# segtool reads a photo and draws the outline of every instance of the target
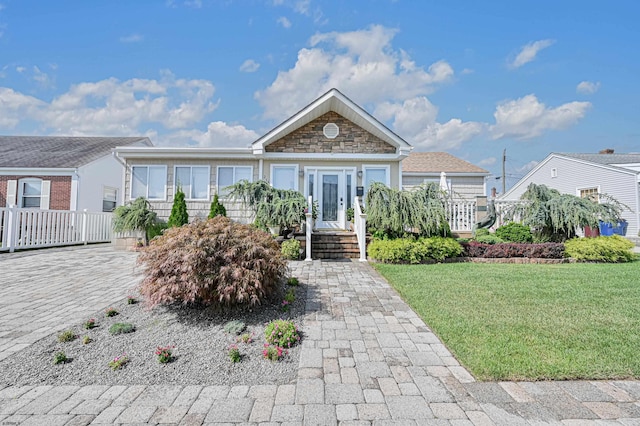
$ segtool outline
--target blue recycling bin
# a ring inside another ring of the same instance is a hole
[[[610,223],[599,221],[599,230],[601,236],[611,236],[615,234],[621,236],[625,236],[627,231],[628,223],[625,219],[615,224]]]

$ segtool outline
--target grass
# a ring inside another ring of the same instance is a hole
[[[497,264],[375,265],[378,270],[433,330],[462,364],[479,380],[609,379],[640,378],[640,283],[638,279],[639,261],[623,264],[576,264],[542,265]]]

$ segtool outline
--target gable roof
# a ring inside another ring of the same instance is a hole
[[[126,146],[139,143],[152,147],[151,141],[145,137],[66,137],[44,136],[0,136],[0,167],[13,168],[75,168],[91,162],[111,153],[113,149],[119,146]]]
[[[640,153],[604,154],[580,153],[558,153],[558,155],[564,156],[600,164],[615,165],[621,164],[640,163]]]
[[[442,172],[451,173],[462,173],[467,174],[471,173],[489,175],[488,171],[473,164],[445,152],[411,152],[409,156],[402,160],[402,169],[403,173],[429,173],[438,174]]]
[[[337,113],[375,136],[397,148],[399,153],[407,155],[413,147],[407,142],[358,105],[353,102],[338,90],[334,88],[324,94],[282,123],[254,142],[251,147],[256,155],[264,152],[264,147],[290,133],[330,111]]]

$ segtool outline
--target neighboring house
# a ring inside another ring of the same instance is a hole
[[[490,173],[486,170],[445,152],[413,152],[402,161],[402,189],[410,189],[421,184],[429,182],[440,183],[443,171],[453,200],[474,200],[478,197],[486,196],[486,178]]]
[[[640,220],[640,154],[615,154],[613,150],[605,150],[598,154],[570,153],[552,153],[540,163],[503,195],[499,197],[499,201],[507,201],[518,200],[531,183],[542,184],[555,189],[562,193],[585,197],[597,197],[597,194],[605,194],[612,197],[630,208],[623,211],[622,216],[628,223],[627,236],[634,237],[638,235]]]
[[[0,136],[0,207],[15,205],[21,208],[32,208],[56,210],[87,210],[91,212],[111,211],[122,202],[122,194],[124,165],[113,155],[112,150],[119,146],[152,146],[147,137],[78,137]]]
[[[238,220],[249,220],[248,213],[238,204],[226,198],[225,187],[244,179],[252,181],[264,179],[277,188],[298,190],[307,197],[311,195],[319,204],[319,213],[316,224],[317,228],[342,229],[346,227],[345,212],[351,205],[359,189],[365,191],[372,182],[378,181],[399,189],[402,179],[402,161],[413,147],[336,89],[332,89],[254,142],[248,148],[169,148],[123,147],[115,150],[116,155],[126,161],[125,196],[128,201],[140,196],[146,197],[160,217],[165,219],[169,216],[176,187],[180,186],[185,193],[190,217],[206,217],[213,195],[218,193],[227,208],[228,215]]]

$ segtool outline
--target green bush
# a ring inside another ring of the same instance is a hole
[[[150,241],[157,236],[162,235],[163,231],[167,229],[168,229],[168,223],[159,221],[154,224],[148,227],[146,231],[147,240]]]
[[[282,255],[285,259],[292,260],[299,260],[300,256],[300,250],[301,246],[299,241],[295,239],[291,239],[284,241],[281,245],[281,251]]]
[[[474,239],[479,243],[490,244],[497,244],[505,242],[499,237],[493,234],[489,234],[487,235],[483,235]]]
[[[151,241],[150,245],[140,254],[138,260],[144,267],[144,276],[141,286],[141,294],[149,307],[175,303],[213,305],[217,307],[237,305],[252,306],[259,304],[273,294],[287,274],[287,262],[283,259],[277,242],[269,235],[251,226],[237,223],[221,215],[203,222],[199,220],[181,227],[168,229],[160,236]]]
[[[588,261],[612,263],[627,262],[634,260],[636,256],[631,249],[635,246],[629,240],[617,235],[611,236],[603,236],[595,238],[580,238],[569,240],[565,243],[565,251],[566,255],[580,261]]]
[[[483,236],[490,235],[490,233],[489,229],[485,228],[480,228],[475,230],[475,238]]]
[[[167,224],[168,224],[168,227],[179,227],[184,225],[189,222],[184,192],[183,192],[179,186],[176,191],[172,208]]]
[[[300,336],[297,326],[292,322],[294,321],[278,319],[270,322],[265,328],[265,339],[269,344],[273,344],[281,347],[285,347],[289,348],[299,342]]]
[[[217,216],[218,215],[226,216],[226,208],[219,202],[219,198],[217,194],[214,197],[212,202],[210,206],[210,211],[208,217],[209,218],[213,218]]]
[[[133,324],[127,323],[114,323],[109,329],[109,333],[113,335],[116,335],[130,333],[134,331],[135,331],[135,327]]]
[[[507,224],[500,227],[496,230],[495,235],[503,240],[503,241],[508,242],[524,243],[533,242],[533,236],[529,227],[515,222],[511,222]]]
[[[386,263],[422,263],[430,260],[441,261],[446,258],[457,257],[462,253],[462,247],[455,239],[440,237],[432,237],[430,238],[422,238],[417,240],[409,238],[386,240],[374,240],[368,247],[368,255],[375,260]]]
[[[239,320],[232,320],[225,324],[224,329],[225,332],[231,334],[238,335],[247,328],[244,322]]]

